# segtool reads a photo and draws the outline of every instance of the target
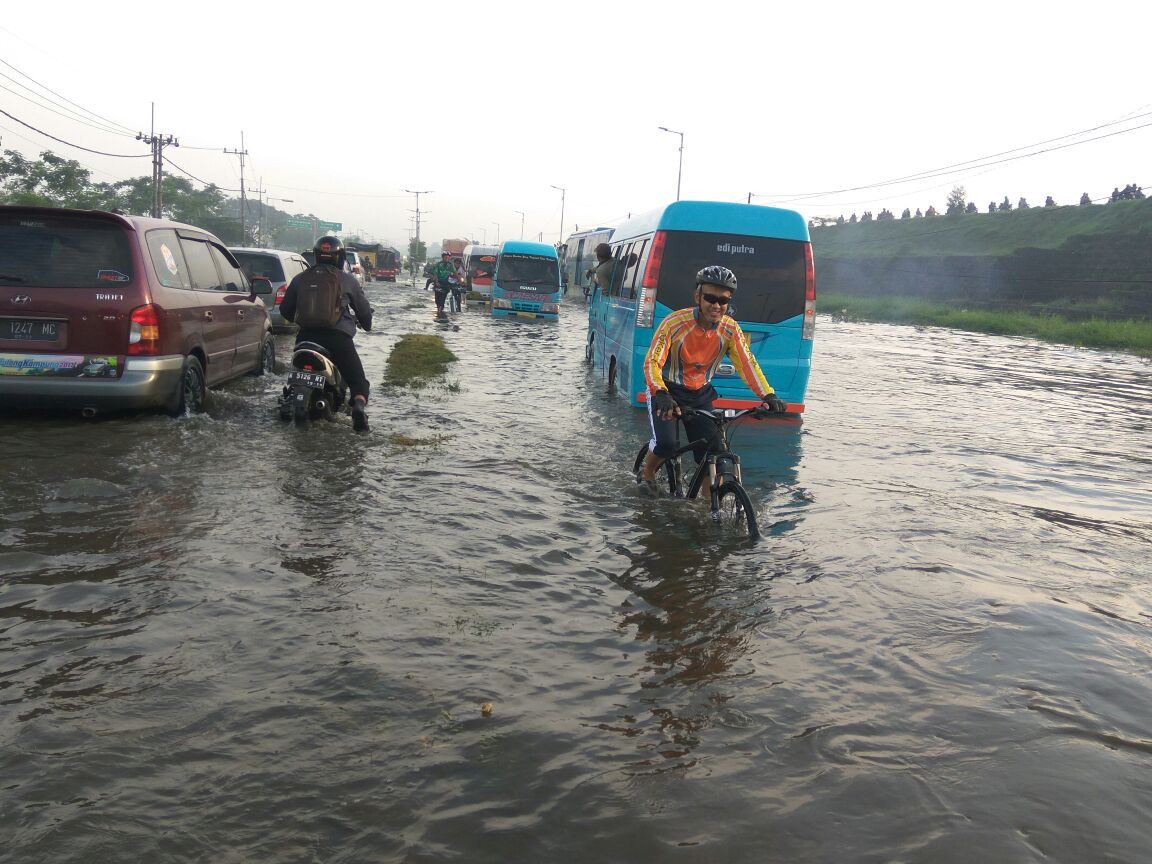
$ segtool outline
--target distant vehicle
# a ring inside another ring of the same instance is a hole
[[[376,254],[376,260],[372,272],[373,277],[382,281],[396,282],[402,268],[402,253],[393,247],[381,247]]]
[[[656,327],[670,312],[693,305],[696,272],[708,265],[722,265],[734,271],[739,284],[728,312],[739,324],[761,369],[790,412],[802,412],[811,363],[814,330],[815,294],[813,256],[805,217],[791,210],[727,202],[681,201],[631,218],[613,230],[611,244],[615,261],[608,293],[595,286],[589,298],[586,355],[612,388],[636,405],[642,405],[647,397],[643,363]],[[759,403],[729,362],[724,362],[712,382],[720,397],[714,402],[717,408],[749,408]]]
[[[582,288],[589,285],[590,280],[586,272],[597,265],[597,261],[594,250],[597,245],[609,242],[612,236],[613,229],[609,227],[599,227],[586,231],[577,232],[570,235],[564,246],[565,252],[561,262],[567,285]]]
[[[108,411],[162,409],[174,415],[200,410],[208,388],[247,374],[261,375],[273,369],[276,351],[264,298],[273,294],[267,278],[247,278],[233,255],[214,235],[193,226],[166,220],[76,209],[0,206],[0,407],[74,409],[86,416]]]
[[[492,284],[492,315],[498,317],[515,316],[556,320],[559,316],[559,308],[562,295],[558,256],[555,247],[549,244],[516,240],[504,242],[500,247]]]
[[[469,241],[465,239],[453,239],[449,238],[441,241],[441,253],[448,252],[450,256],[457,264],[461,264],[463,260],[465,250],[469,244]]]
[[[468,291],[484,295],[486,302],[490,301],[492,293],[492,283],[499,247],[476,244],[469,244],[465,249],[463,255],[463,265],[466,275]]]
[[[292,332],[298,329],[294,323],[285,321],[278,311],[288,284],[298,274],[311,266],[301,254],[284,250],[240,247],[229,247],[244,271],[249,278],[256,276],[265,277],[271,282],[274,294],[265,296],[265,300],[273,330],[279,332]]]
[[[365,269],[360,258],[359,253],[353,250],[346,249],[345,254],[348,268],[353,275],[362,286],[366,282]]]

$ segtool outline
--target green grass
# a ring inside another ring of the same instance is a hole
[[[818,299],[819,308],[839,319],[943,327],[992,334],[1030,337],[1050,342],[1093,348],[1123,351],[1143,356],[1152,356],[1152,322],[1146,321],[1093,319],[1073,321],[1060,316],[1019,312],[1004,312],[959,308],[912,299],[893,297],[862,297],[838,294],[823,294]]]
[[[1034,206],[1026,210],[876,221],[812,228],[811,237],[817,262],[822,258],[879,258],[952,255],[1009,255],[1021,248],[1055,249],[1090,238],[1110,238],[1119,235],[1138,235],[1146,237],[1152,233],[1152,198],[1140,200],[1112,202],[1106,205],[1079,206],[1072,202],[1064,202],[1071,205],[1048,208]],[[988,202],[976,202],[983,212]]]
[[[445,374],[449,363],[458,359],[446,346],[442,338],[437,335],[413,334],[404,334],[392,349],[386,365],[385,380],[386,385],[395,386],[421,387],[431,379]]]

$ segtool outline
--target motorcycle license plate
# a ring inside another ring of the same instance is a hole
[[[289,373],[288,378],[289,383],[301,383],[311,387],[319,388],[323,388],[326,382],[325,374],[298,370],[294,370]]]

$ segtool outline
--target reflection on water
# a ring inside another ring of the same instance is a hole
[[[628,469],[646,430],[642,414],[609,395],[583,365],[582,306],[558,323],[493,319],[471,308],[436,330],[418,289],[372,286],[382,330],[357,337],[374,385],[371,434],[353,436],[347,418],[299,432],[275,417],[280,378],[244,381],[212,394],[206,415],[188,418],[0,419],[7,457],[0,468],[0,816],[22,861],[271,860],[688,861],[1142,861],[1152,856],[1148,812],[1150,600],[1146,574],[1152,530],[1148,363],[1133,358],[945,331],[821,322],[805,422],[748,424],[732,435],[766,537],[758,544],[726,542],[701,503],[641,496]],[[381,382],[387,352],[403,332],[440,332],[460,359],[440,385],[388,393]]]

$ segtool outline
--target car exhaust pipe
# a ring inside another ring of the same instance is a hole
[[[81,413],[82,417],[89,419],[95,417],[98,413],[98,408],[87,406],[81,409]]]
[[[326,401],[322,399],[318,399],[315,404],[316,409],[322,412],[327,409],[327,405]]]

